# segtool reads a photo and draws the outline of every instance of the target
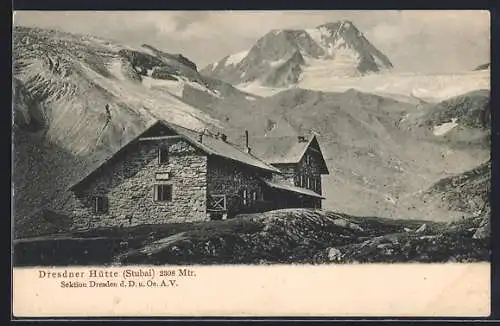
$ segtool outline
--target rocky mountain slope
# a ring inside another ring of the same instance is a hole
[[[400,204],[420,190],[426,189],[442,178],[463,172],[489,160],[488,124],[478,125],[472,123],[479,116],[485,116],[489,99],[488,92],[479,91],[437,104],[418,104],[402,102],[390,98],[360,92],[353,89],[343,92],[322,92],[293,88],[274,95],[252,101],[241,102],[236,106],[211,106],[204,109],[218,119],[226,122],[233,127],[227,130],[230,140],[242,143],[243,129],[249,129],[250,144],[252,137],[308,134],[317,133],[331,174],[322,180],[326,197],[324,207],[351,214],[396,217],[420,218],[423,213],[419,210],[425,203],[400,210]],[[460,137],[452,137],[454,133],[436,135],[431,131],[447,121],[445,112],[454,112],[461,117],[459,123],[465,122],[453,132],[460,132]],[[425,212],[426,219],[450,219],[447,211]]]
[[[445,178],[443,178],[423,193],[423,200],[435,198],[439,200],[436,201],[447,209],[473,215],[478,215],[488,210],[490,206],[489,202],[490,198],[491,178],[491,160],[475,168],[460,174]]]
[[[426,189],[409,196],[400,203],[399,211],[411,210],[417,207],[422,216],[430,216],[437,212],[441,212],[450,220],[462,221],[465,219],[472,218],[478,221],[478,229],[474,236],[476,238],[483,238],[489,236],[491,219],[491,207],[490,203],[491,197],[491,160],[484,163],[470,170],[441,179]]]
[[[474,145],[489,147],[490,143],[491,118],[490,99],[489,90],[481,89],[447,99],[436,104],[424,104],[419,111],[409,113],[399,121],[399,126],[410,131],[417,137],[424,137],[438,141],[444,142],[453,147],[460,147],[464,148]]]
[[[210,64],[202,70],[203,74],[228,82],[234,85],[252,82],[258,82],[262,85],[276,87],[284,87],[298,83],[306,69],[313,69],[317,66],[327,65],[333,69],[332,74],[339,76],[356,76],[392,68],[392,64],[386,56],[373,46],[351,21],[339,21],[321,25],[313,29],[295,30],[272,30],[257,41],[250,50],[227,56],[215,63]]]

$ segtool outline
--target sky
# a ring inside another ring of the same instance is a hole
[[[227,55],[249,49],[261,37],[273,29],[293,28],[298,29],[312,28],[325,23],[344,19],[352,21],[374,46],[387,55],[398,71],[429,73],[450,73],[472,69],[479,65],[490,61],[490,17],[488,11],[467,11],[463,10],[445,11],[395,11],[380,10],[376,11],[135,11],[19,11],[14,13],[14,25],[30,26],[55,29],[73,33],[90,34],[134,46],[138,46],[145,43],[170,53],[181,53],[196,63],[200,69],[212,62],[218,61]]]

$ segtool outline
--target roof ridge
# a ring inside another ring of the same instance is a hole
[[[202,133],[206,136],[208,136],[213,139],[221,142],[229,146],[238,151],[242,154],[248,156],[258,161],[262,164],[268,169],[276,173],[281,173],[281,171],[267,162],[261,158],[245,151],[240,148],[238,148],[236,144],[231,143],[226,140],[222,140],[214,135],[205,134],[203,131],[199,131],[180,126],[174,123],[171,123],[165,120],[161,120],[161,122],[175,129],[177,127],[198,133]],[[190,137],[190,135],[185,135],[183,132],[183,135],[189,139],[197,144],[209,149],[209,152],[214,155],[223,156],[214,152],[214,151],[210,149],[210,146]],[[247,162],[243,162],[240,160],[224,156],[224,157],[249,165],[253,165]],[[182,132],[183,131],[177,131]]]
[[[248,156],[254,160],[258,161],[262,166],[236,158],[229,155],[222,155],[216,148],[212,148],[207,144],[200,142],[187,133],[186,130],[195,133],[200,133],[200,131],[192,129],[155,117],[153,117],[153,121],[147,125],[146,125],[144,129],[123,145],[100,162],[93,166],[89,173],[80,178],[75,182],[70,185],[67,189],[70,190],[78,185],[91,176],[109,162],[125,148],[141,137],[144,133],[155,125],[160,123],[180,134],[191,143],[210,155],[215,155],[244,164],[276,173],[282,173],[280,170],[258,157],[250,154],[228,142],[216,137],[209,137],[215,140],[225,144],[244,155]]]

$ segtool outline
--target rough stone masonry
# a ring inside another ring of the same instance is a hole
[[[207,156],[184,140],[180,139],[154,140],[140,141],[130,145],[107,162],[90,177],[77,187],[74,192],[74,199],[67,203],[65,210],[71,211],[74,218],[73,229],[84,229],[115,226],[129,226],[141,224],[153,224],[173,222],[198,221],[209,219],[206,214]],[[163,202],[154,200],[154,184],[167,184],[172,185],[172,200]],[[107,212],[99,214],[94,213],[92,200],[93,196],[105,196],[107,203]],[[168,148],[168,163],[160,164],[158,160],[158,149],[161,145]],[[156,180],[157,173],[168,173],[168,180]]]

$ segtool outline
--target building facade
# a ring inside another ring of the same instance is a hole
[[[162,121],[158,121],[112,156],[97,168],[70,188],[73,194],[73,200],[69,201],[65,210],[72,212],[77,230],[102,227],[201,221],[234,217],[239,213],[249,213],[289,207],[302,207],[321,208],[321,174],[325,174],[325,166],[316,138],[302,144],[303,152],[297,162],[269,162],[255,154],[250,148],[242,149],[228,142],[224,135],[216,137],[205,135]]]

